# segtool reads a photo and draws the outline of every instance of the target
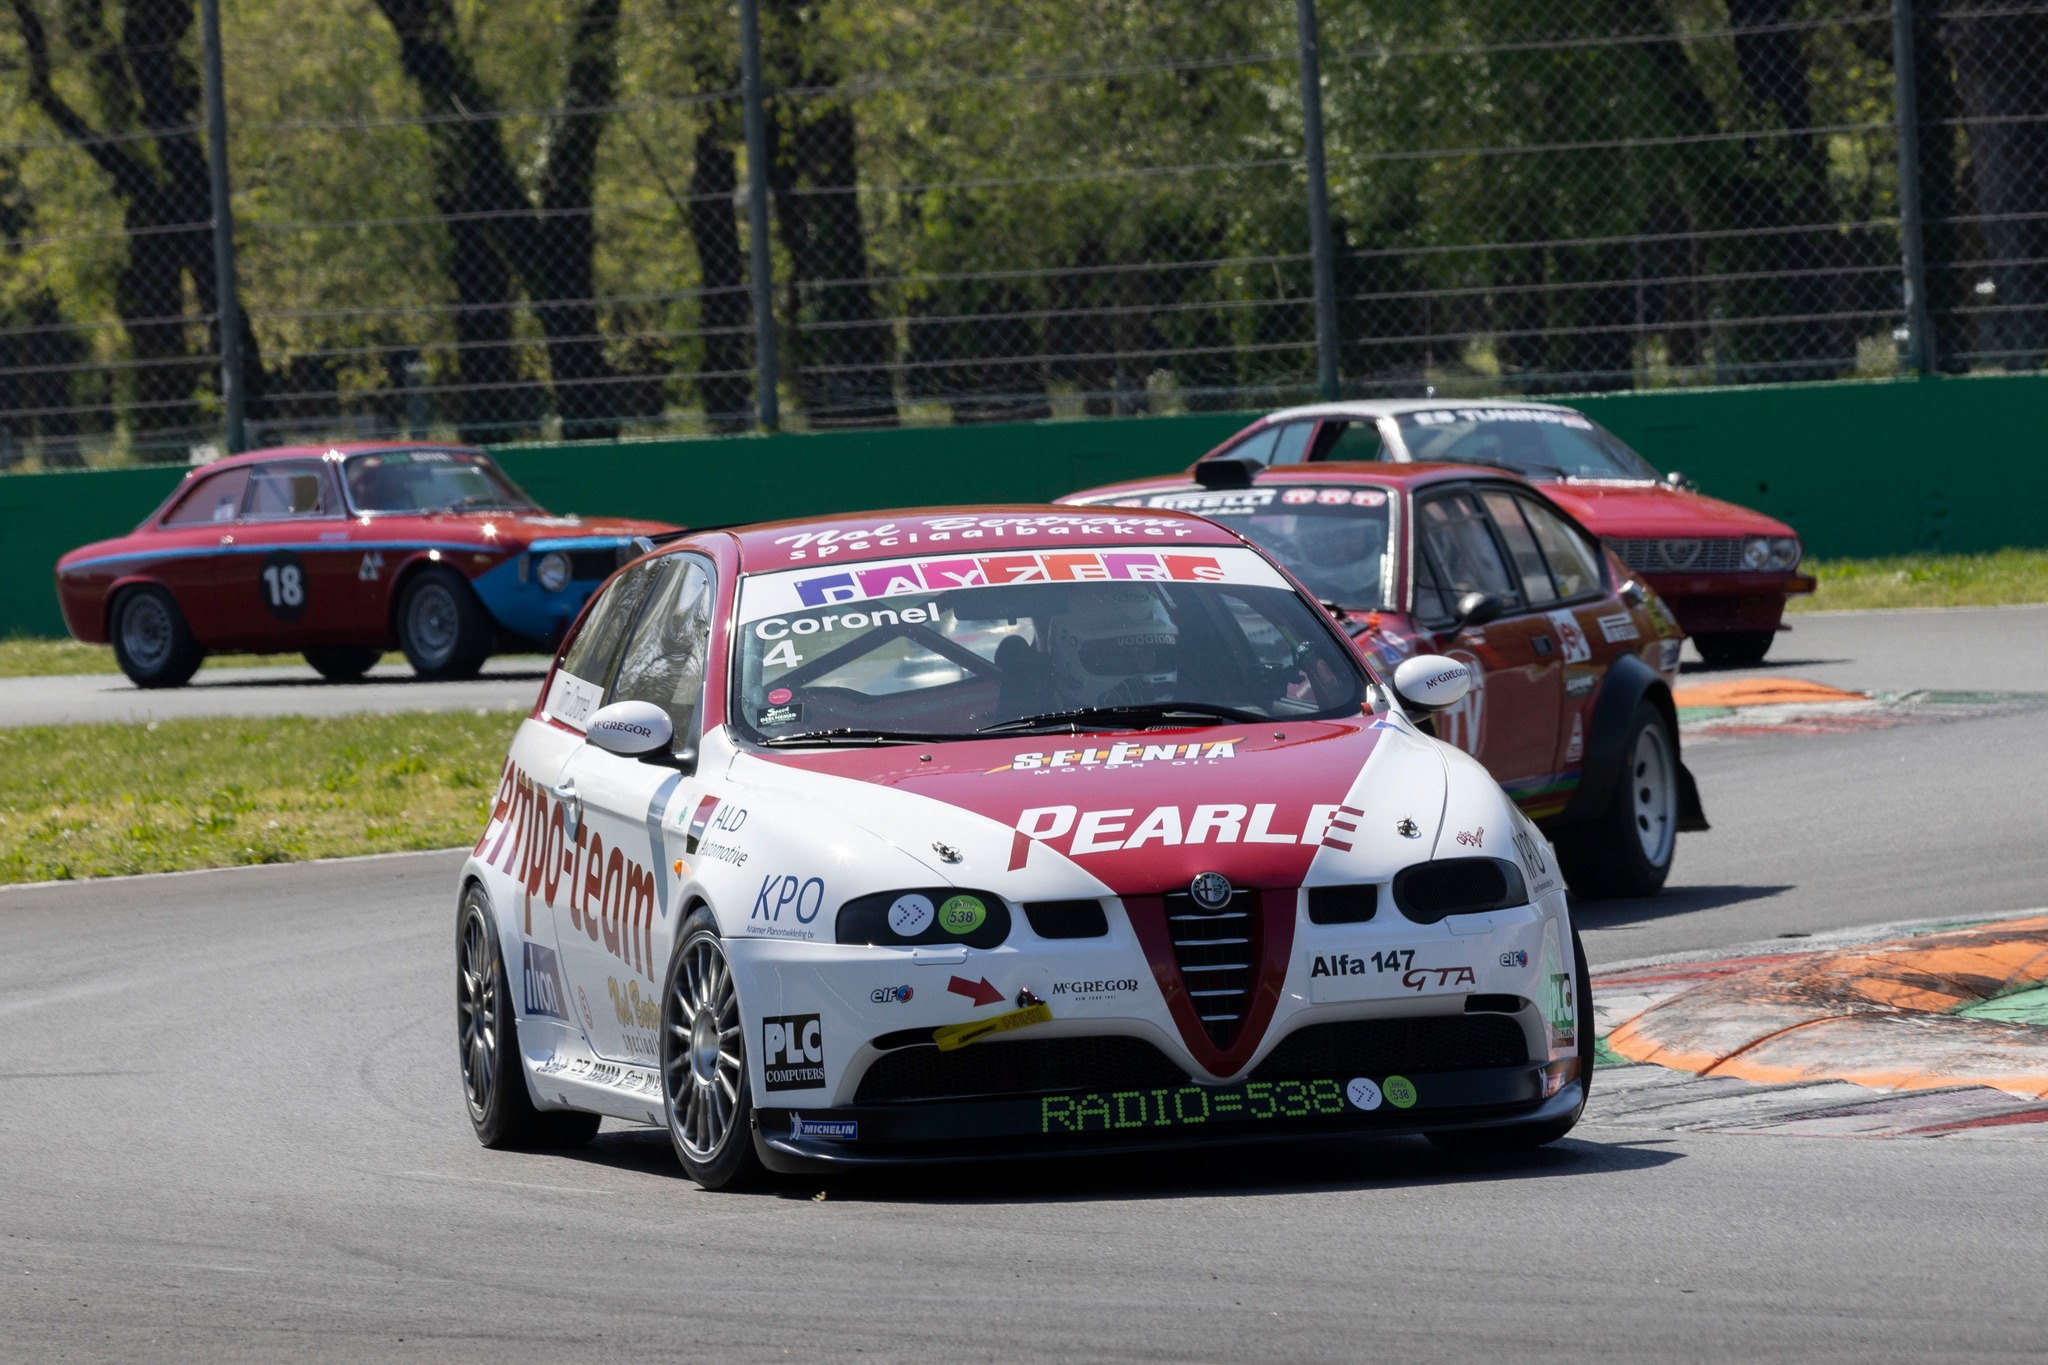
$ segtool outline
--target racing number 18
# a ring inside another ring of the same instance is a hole
[[[271,564],[262,569],[262,577],[271,607],[293,608],[302,605],[304,600],[304,591],[300,567],[294,564]]]

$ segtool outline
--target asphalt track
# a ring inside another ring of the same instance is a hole
[[[2039,1359],[2048,1338],[2048,1228],[2039,1217],[2039,1144],[1989,1141],[1811,1139],[1655,1129],[1599,1102],[1571,1139],[1523,1159],[1458,1165],[1415,1140],[916,1173],[708,1196],[678,1175],[660,1134],[618,1127],[575,1155],[488,1154],[469,1135],[454,1077],[451,992],[454,853],[0,890],[0,1359],[845,1359],[1803,1360]],[[2048,903],[2048,850],[2039,847],[2048,710],[1852,734],[1730,740],[1691,751],[1716,831],[1683,842],[1672,893],[1655,902],[1588,909],[1589,951],[1605,962],[1851,925]],[[1785,657],[1844,660],[1778,669],[1850,686],[2048,690],[2034,643],[2002,637],[2010,616],[1984,612],[1922,623],[1863,617],[1801,627]],[[1968,616],[1969,630],[1931,645],[1923,637]]]

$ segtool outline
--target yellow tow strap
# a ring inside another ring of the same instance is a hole
[[[933,1039],[941,1051],[957,1050],[988,1035],[1052,1021],[1053,1016],[1049,1006],[1041,1002],[1025,1008],[970,1022],[944,1026],[934,1030]]]

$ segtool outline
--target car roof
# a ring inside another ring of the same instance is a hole
[[[1201,517],[1172,511],[1075,507],[1071,505],[1018,504],[888,510],[858,515],[803,518],[731,529],[727,532],[737,543],[741,573],[770,572],[791,567],[869,561],[954,553],[988,554],[1012,550],[1087,550],[1099,547],[1179,549],[1194,546],[1235,546],[1244,543],[1235,533]]]
[[[1253,478],[1253,486],[1263,483],[1357,483],[1409,490],[1447,481],[1486,478],[1528,485],[1528,480],[1503,467],[1433,462],[1360,461],[1356,462],[1314,462],[1263,468]],[[1088,497],[1119,496],[1199,489],[1191,475],[1182,473],[1099,486],[1075,495]]]
[[[225,468],[260,463],[281,458],[319,458],[333,453],[345,456],[390,451],[447,451],[488,456],[483,450],[453,442],[417,441],[363,441],[359,440],[277,446],[239,453],[195,467],[191,474],[208,473]]]
[[[1317,417],[1367,417],[1396,416],[1417,411],[1466,408],[1510,408],[1579,413],[1566,405],[1510,399],[1433,397],[1418,399],[1359,399],[1315,404],[1277,410],[1266,414],[1264,421]]]

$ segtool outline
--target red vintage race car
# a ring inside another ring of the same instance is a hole
[[[1067,496],[1059,501],[1198,512],[1238,531],[1273,557],[1336,615],[1358,649],[1387,672],[1416,654],[1445,654],[1470,668],[1474,685],[1463,700],[1432,718],[1437,736],[1479,759],[1521,808],[1555,843],[1568,883],[1582,896],[1641,896],[1659,891],[1672,864],[1677,833],[1707,827],[1692,777],[1682,763],[1672,692],[1682,635],[1663,605],[1580,525],[1525,481],[1498,470],[1433,464],[1295,464],[1257,472],[1239,488],[1208,488],[1174,479],[1123,483]]]
[[[1758,512],[1698,494],[1679,474],[1665,476],[1612,434],[1573,409],[1556,405],[1507,401],[1465,402],[1431,399],[1339,402],[1284,410],[1269,415],[1216,448],[1190,471],[1203,483],[1242,481],[1242,470],[1331,461],[1453,462],[1507,469],[1541,485],[1550,499],[1595,533],[1661,597],[1707,663],[1752,664],[1764,658],[1780,625],[1787,596],[1813,592],[1816,580],[1797,571],[1803,550],[1792,528]]]
[[[357,443],[333,447],[284,447],[237,456],[195,469],[151,516],[127,536],[79,547],[58,561],[56,585],[68,629],[81,642],[112,642],[121,668],[139,687],[179,686],[189,680],[208,651],[299,652],[327,679],[357,678],[396,645],[423,679],[472,677],[492,652],[507,648],[551,649],[597,585],[634,554],[633,540],[676,530],[664,523],[551,515],[536,505],[480,451],[450,446]]]

